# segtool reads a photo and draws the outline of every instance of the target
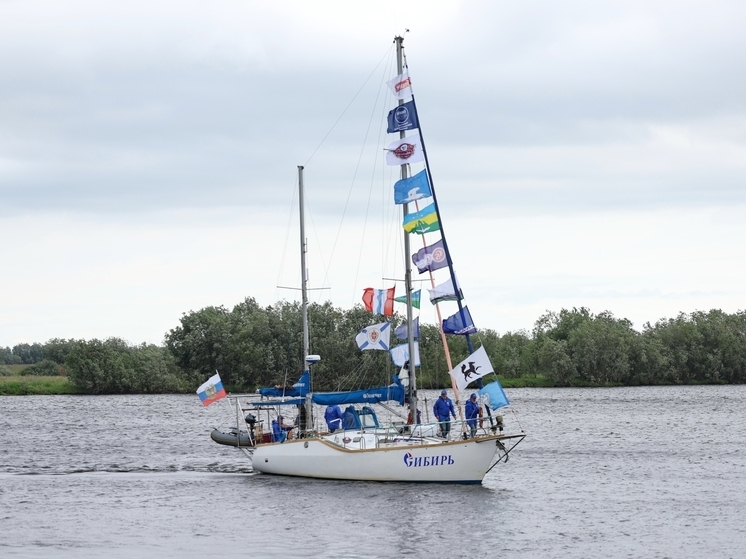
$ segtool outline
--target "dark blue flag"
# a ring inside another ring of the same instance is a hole
[[[387,133],[392,133],[414,129],[419,127],[417,115],[412,100],[397,107],[389,112],[388,117],[388,124]]]
[[[462,310],[447,318],[443,322],[443,332],[447,334],[452,334],[463,335],[475,333],[477,331],[474,325],[468,309],[465,305]]]
[[[418,269],[419,273],[423,273],[426,271],[434,271],[448,266],[445,250],[442,239],[435,243],[418,251],[412,257],[412,261]]]
[[[394,332],[397,338],[403,340],[407,339],[408,335],[408,330],[406,322],[394,329]],[[413,322],[413,338],[418,339],[420,336],[419,321],[419,317],[416,317]]]

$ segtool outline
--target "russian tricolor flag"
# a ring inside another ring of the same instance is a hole
[[[227,396],[218,372],[207,381],[198,388],[197,393],[205,407],[216,401]]]

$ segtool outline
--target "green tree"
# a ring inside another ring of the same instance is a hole
[[[78,341],[71,339],[67,340],[58,338],[54,338],[47,341],[42,347],[42,352],[44,359],[48,359],[59,364],[64,364],[66,357]]]
[[[565,340],[555,340],[546,336],[542,341],[538,349],[538,372],[547,378],[554,380],[559,386],[569,386],[578,375],[577,369],[568,353],[568,342]]]
[[[0,352],[2,355],[2,364],[8,365],[15,364],[20,364],[22,359],[18,356],[14,355],[12,349],[9,347],[0,348]]]
[[[217,369],[225,383],[233,383],[236,375],[233,371],[229,359],[229,351],[231,328],[229,313],[223,306],[218,307],[207,307],[196,312],[192,311],[183,315],[181,319],[181,325],[171,330],[165,337],[165,344],[174,358],[176,363],[185,373],[189,377],[196,381],[201,378],[205,380],[214,374]]]
[[[116,338],[110,338],[104,341],[94,340],[76,342],[68,354],[65,364],[69,380],[82,390],[95,394],[142,393],[159,393],[178,392],[193,388],[192,383],[180,373],[170,353],[164,348],[153,345],[130,346],[123,340]]]
[[[40,362],[43,358],[42,346],[38,343],[30,344],[23,343],[25,344],[18,344],[12,348],[13,355],[20,359],[20,363],[25,364],[32,364]]]

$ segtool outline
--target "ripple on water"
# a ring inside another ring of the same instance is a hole
[[[602,389],[508,389],[515,413],[505,413],[507,421],[519,420],[529,435],[507,462],[491,472],[481,486],[456,486],[335,482],[254,475],[241,452],[212,443],[208,432],[233,417],[228,407],[218,404],[202,409],[191,396],[118,396],[0,397],[0,557],[122,557],[245,557],[332,556],[352,557],[429,556],[439,552],[450,557],[497,554],[513,558],[609,557],[698,558],[741,557],[746,538],[741,518],[746,502],[746,387],[653,387]]]

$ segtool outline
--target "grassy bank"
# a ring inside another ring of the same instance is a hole
[[[24,376],[18,375],[18,371],[13,371],[17,374],[10,376],[0,376],[0,395],[57,395],[78,394],[85,393],[78,389],[64,376]],[[545,387],[554,387],[555,383],[548,379],[532,377],[518,378],[500,379],[501,384],[506,388]],[[239,393],[253,392],[255,390],[239,389],[228,391]],[[27,366],[12,366],[23,368]],[[230,389],[237,387],[226,387]]]
[[[81,393],[73,384],[68,381],[67,377],[61,376],[5,376],[0,378],[0,395],[56,395],[77,394]]]
[[[81,394],[86,393],[76,388],[65,376],[24,376],[16,374],[12,376],[0,376],[0,396],[5,395],[58,395]],[[541,377],[520,377],[499,379],[502,386],[507,389],[532,387],[539,388],[553,388],[558,386],[554,380]],[[577,388],[581,387],[590,388],[617,386],[622,385],[602,384],[595,384],[576,382],[571,385]],[[253,393],[254,389],[247,389],[239,387],[227,386],[228,392],[237,393]],[[426,387],[430,389],[451,388],[447,387]],[[466,391],[477,391],[473,388]],[[27,367],[24,365],[16,367]]]
[[[499,379],[500,383],[505,388],[544,387],[549,388],[558,386],[553,380],[540,377],[521,377],[517,378],[503,378]]]

